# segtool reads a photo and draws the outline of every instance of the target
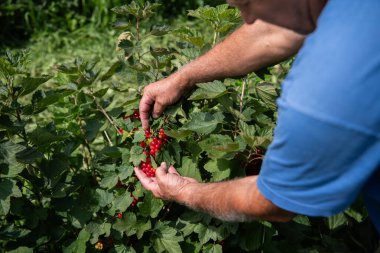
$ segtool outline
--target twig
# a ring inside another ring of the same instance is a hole
[[[118,128],[115,124],[111,118],[104,109],[98,102],[99,101],[97,101],[95,96],[91,94],[91,95],[93,98],[96,104],[99,111],[103,113],[103,114],[107,119],[110,123],[115,129],[117,132],[118,134]]]
[[[107,132],[106,131],[105,129],[103,132],[110,146],[113,146],[113,144]]]
[[[243,101],[245,93],[245,89],[247,81],[246,82],[246,78],[243,79],[242,90],[240,98],[240,113],[242,113],[243,107]]]

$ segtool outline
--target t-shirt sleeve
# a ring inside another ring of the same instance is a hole
[[[273,141],[268,150],[257,182],[260,192],[277,206],[286,210],[301,214],[313,216],[330,216],[343,210],[353,202],[377,166],[378,160],[373,158],[378,157],[379,145],[378,139],[354,129],[351,129],[339,124],[324,121],[290,108],[282,106],[279,110],[279,117]]]
[[[308,34],[315,30],[318,18],[324,7],[327,1],[328,0],[259,0],[254,2],[254,13],[258,18],[270,23],[293,30],[299,33],[304,34]]]

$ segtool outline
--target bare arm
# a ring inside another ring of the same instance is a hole
[[[244,24],[223,41],[208,52],[202,56],[184,66],[177,72],[167,78],[151,84],[145,87],[143,96],[140,103],[140,113],[142,122],[144,129],[148,128],[148,123],[149,115],[153,108],[153,116],[156,117],[160,116],[165,108],[169,105],[178,101],[185,91],[192,88],[197,83],[210,81],[223,78],[243,75],[274,63],[276,63],[293,55],[298,51],[302,44],[305,36],[298,34],[291,30],[278,26],[267,23],[261,20],[257,20],[252,24]]]
[[[278,207],[264,197],[259,191],[256,184],[256,176],[247,177],[235,180],[215,183],[198,183],[195,179],[180,176],[173,166],[167,169],[164,162],[156,171],[156,178],[148,178],[139,168],[135,168],[136,174],[144,187],[149,190],[157,197],[178,202],[183,204],[193,209],[203,211],[223,220],[232,221],[246,221],[254,219],[261,219],[273,221],[288,221],[295,216],[294,214]]]
[[[191,85],[196,83],[210,81],[227,77],[240,76],[281,61],[295,54],[301,46],[304,40],[304,36],[282,27],[267,23],[261,20],[257,20],[252,24],[244,24],[223,41],[216,46],[204,55],[184,66],[177,74],[186,77],[185,82]]]

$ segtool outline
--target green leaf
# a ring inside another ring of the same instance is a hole
[[[329,229],[332,230],[345,224],[348,222],[346,217],[345,217],[344,213],[340,213],[338,214],[327,218],[326,222]]]
[[[8,253],[33,253],[33,248],[30,248],[22,246],[20,247],[17,248],[17,249],[9,251],[6,252]]]
[[[138,166],[140,163],[140,162],[145,160],[145,155],[143,153],[143,148],[139,146],[133,146],[130,151],[130,157],[129,162],[133,163],[134,166]]]
[[[130,29],[131,24],[127,22],[121,21],[117,21],[113,23],[112,26],[113,29],[118,30],[124,31],[128,29],[129,27]]]
[[[107,238],[110,235],[111,231],[111,223],[93,222],[88,223],[85,228],[87,232],[89,232],[91,235],[91,243],[94,244],[98,241],[99,236],[104,234]]]
[[[221,158],[232,159],[235,153],[240,150],[239,145],[239,143],[237,143],[233,142],[231,138],[229,136],[225,135],[221,135],[213,134],[215,135],[210,135],[210,137],[200,142],[199,143],[199,144],[203,151],[206,151],[210,157],[211,158]]]
[[[222,246],[219,244],[208,244],[203,248],[203,252],[206,253],[220,253],[224,252],[222,250]]]
[[[147,219],[146,221],[142,219],[139,219],[137,222],[137,231],[136,235],[138,239],[141,239],[144,233],[149,230],[151,229],[151,223],[150,219]]]
[[[181,130],[169,130],[165,131],[165,134],[169,136],[178,140],[180,140],[184,139],[192,134],[192,131],[190,130],[185,130],[179,129]]]
[[[108,176],[107,176],[102,179],[100,183],[100,185],[102,188],[109,189],[113,188],[117,183],[119,178],[118,179],[118,175],[113,174]]]
[[[115,223],[113,224],[112,228],[121,233],[125,233],[124,232],[129,236],[130,236],[137,233],[137,229],[136,225],[137,219],[135,214],[130,212],[125,212],[127,213],[123,213],[123,215],[122,219],[117,219]]]
[[[20,91],[20,96],[24,96],[31,93],[37,89],[40,85],[51,79],[51,76],[44,76],[42,77],[35,77],[37,78],[30,77],[22,78],[20,82],[20,86],[22,87],[21,93]]]
[[[300,224],[307,226],[311,226],[311,225],[310,221],[308,217],[303,215],[297,215],[294,219],[293,217],[293,221]]]
[[[105,74],[101,77],[101,81],[105,81],[109,79],[111,77],[116,73],[122,70],[123,64],[121,61],[118,61],[112,64],[112,65]],[[119,44],[120,46],[120,43]]]
[[[215,116],[216,114],[207,113],[201,112],[196,112],[191,115],[191,117],[190,121],[183,125],[185,126],[181,129],[194,131],[200,134],[209,134],[211,133],[217,128],[218,124],[222,123],[224,119],[216,118]]]
[[[220,97],[226,94],[227,92],[225,85],[220,81],[215,81],[213,82],[197,84],[199,88],[193,92],[193,94],[187,99],[191,100],[212,99]]]
[[[96,189],[97,196],[95,197],[99,200],[98,201],[100,207],[104,207],[110,204],[114,199],[114,197],[112,193],[98,188],[99,189]]]
[[[169,27],[165,25],[153,25],[151,29],[150,34],[156,36],[161,36],[167,34],[169,31],[170,33],[170,27]]]
[[[66,140],[69,136],[67,135],[59,135],[51,133],[47,128],[45,128],[37,127],[34,131],[28,134],[28,136],[31,142],[36,145],[39,146],[44,146],[49,145],[55,142],[60,141]]]
[[[204,224],[200,223],[195,227],[194,232],[196,232],[198,234],[198,238],[201,244],[205,244],[206,243],[210,240],[216,241],[218,237],[218,234],[216,228],[213,226],[205,226]]]
[[[142,203],[140,202],[138,205],[139,210],[141,215],[145,217],[147,217],[156,218],[164,205],[162,200],[154,197],[152,193],[151,192],[147,192],[144,197],[144,199]]]
[[[235,162],[231,160],[219,159],[215,160],[211,160],[205,164],[204,168],[213,175],[212,176],[213,181],[220,181],[229,178],[231,173],[231,169],[238,166],[239,165]]]
[[[116,245],[112,248],[111,248],[109,252],[112,253],[136,253],[136,252],[132,246],[118,245]]]
[[[61,99],[74,93],[76,91],[72,90],[59,90],[55,91],[52,91],[50,92],[44,97],[36,103],[36,107],[40,110],[52,104],[59,102],[60,100]]]
[[[116,197],[114,201],[113,200],[113,204],[116,210],[117,210],[120,212],[124,212],[131,204],[133,200],[133,199],[128,191],[125,191],[124,193]]]
[[[363,214],[358,211],[356,211],[356,210],[352,208],[349,208],[345,210],[344,213],[354,219],[358,222],[362,222],[365,217],[364,218]]]
[[[135,132],[134,135],[133,143],[140,143],[140,142],[145,140],[145,134],[143,130],[139,130]]]
[[[35,149],[31,147],[26,147],[25,149],[21,151],[16,154],[16,160],[21,163],[30,164],[34,163],[37,160],[43,158],[43,154]]]
[[[177,235],[177,230],[174,228],[169,226],[168,223],[164,222],[158,221],[155,226],[154,230],[153,245],[154,249],[159,253],[165,251],[169,253],[177,253],[182,252],[181,248],[178,242],[183,241],[183,238],[179,235]]]
[[[87,242],[90,238],[91,234],[84,229],[82,229],[79,234],[77,240],[72,243],[66,248],[65,248],[63,252],[66,253],[85,253],[86,251],[86,244]]]
[[[11,142],[5,142],[0,144],[0,165],[1,165],[0,169],[1,171],[2,176],[11,177],[13,177],[17,175],[23,171],[24,167],[24,165],[17,162],[16,158],[16,154],[24,149],[25,148],[21,145],[15,144]],[[6,168],[1,168],[2,167],[4,167]]]
[[[260,98],[270,109],[274,111],[277,109],[276,100],[278,96],[275,87],[272,83],[264,82],[256,85],[255,88],[258,98]]]
[[[10,197],[21,197],[21,193],[18,187],[17,186],[15,181],[8,179],[2,179],[0,182],[0,216],[2,216],[7,215],[10,209]]]
[[[182,157],[182,166],[176,170],[183,176],[190,177],[195,179],[200,182],[202,181],[201,175],[197,165],[196,161],[192,159],[189,157]]]

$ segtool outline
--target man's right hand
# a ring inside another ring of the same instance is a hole
[[[158,118],[162,114],[166,107],[178,101],[187,89],[187,82],[180,78],[178,74],[174,74],[164,79],[153,83],[148,85],[144,88],[143,95],[139,105],[140,116],[142,124],[142,126],[145,130],[149,128],[149,117],[152,112],[153,118]]]

